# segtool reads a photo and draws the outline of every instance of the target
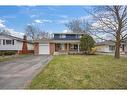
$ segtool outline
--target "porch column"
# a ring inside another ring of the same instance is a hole
[[[56,46],[55,47],[55,43],[50,43],[50,54],[54,54]]]
[[[67,43],[67,51],[69,51],[69,43]]]
[[[78,44],[78,54],[80,52],[79,43]]]

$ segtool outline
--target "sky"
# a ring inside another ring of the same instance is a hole
[[[66,23],[71,20],[77,18],[84,18],[89,19],[89,15],[88,14],[84,9],[86,8],[87,9],[91,7],[89,6],[0,6],[0,27],[5,27],[9,29],[13,30],[17,32],[24,33],[25,31],[25,27],[29,24],[33,24],[41,28],[41,30],[48,32],[62,32],[67,30],[67,27],[65,27],[65,23]]]

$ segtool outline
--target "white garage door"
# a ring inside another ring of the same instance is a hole
[[[50,54],[49,51],[49,44],[39,44],[39,54]]]

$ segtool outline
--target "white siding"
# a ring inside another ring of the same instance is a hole
[[[0,35],[1,44],[0,45],[0,50],[21,50],[22,48],[22,42],[15,40],[14,41],[14,45],[5,45],[7,44],[3,45],[3,39],[6,40],[14,40],[10,37],[2,36]]]
[[[110,52],[108,53],[112,52],[115,52],[115,49],[114,51],[110,50],[109,49],[109,45],[102,45],[104,46],[100,46],[97,50],[99,52],[108,52],[106,53]],[[120,52],[122,52],[122,46],[120,49]],[[127,48],[127,46],[125,46],[125,51]]]
[[[34,50],[34,45],[29,43],[26,45],[28,46],[28,50]]]
[[[7,44],[3,45],[3,39],[8,40],[12,40],[14,39],[10,37],[2,36],[0,34],[0,39],[1,43],[0,46],[0,50],[22,50],[22,48],[23,42],[15,40],[14,41],[14,45],[5,45]],[[33,50],[33,44],[29,44],[28,42],[28,50]]]
[[[125,47],[125,51],[127,54],[127,43],[126,41]]]
[[[109,49],[109,45],[102,45],[104,46],[100,46],[97,50],[99,52],[114,52],[110,50]]]
[[[20,42],[15,40],[15,41],[14,45],[5,45],[1,44],[0,46],[0,50],[21,50],[22,48],[22,42]]]

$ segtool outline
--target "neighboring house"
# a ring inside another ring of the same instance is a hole
[[[6,34],[0,33],[0,51],[10,50],[8,51],[12,50],[10,51],[15,51],[20,52],[22,49],[23,43],[23,39],[16,37]],[[34,50],[34,47],[32,42],[28,41],[27,44],[28,51],[29,50]]]
[[[34,51],[39,54],[47,54],[62,53],[67,53],[65,54],[70,53],[80,53],[80,38],[85,34],[83,33],[54,33],[53,38],[54,39],[43,39],[36,41],[37,44],[35,46],[36,50]]]
[[[108,53],[112,53],[115,52],[115,43],[109,40],[110,41],[105,41],[96,43],[97,51],[98,52]],[[120,53],[126,53],[127,51],[127,40],[124,40],[121,44],[120,49]]]

